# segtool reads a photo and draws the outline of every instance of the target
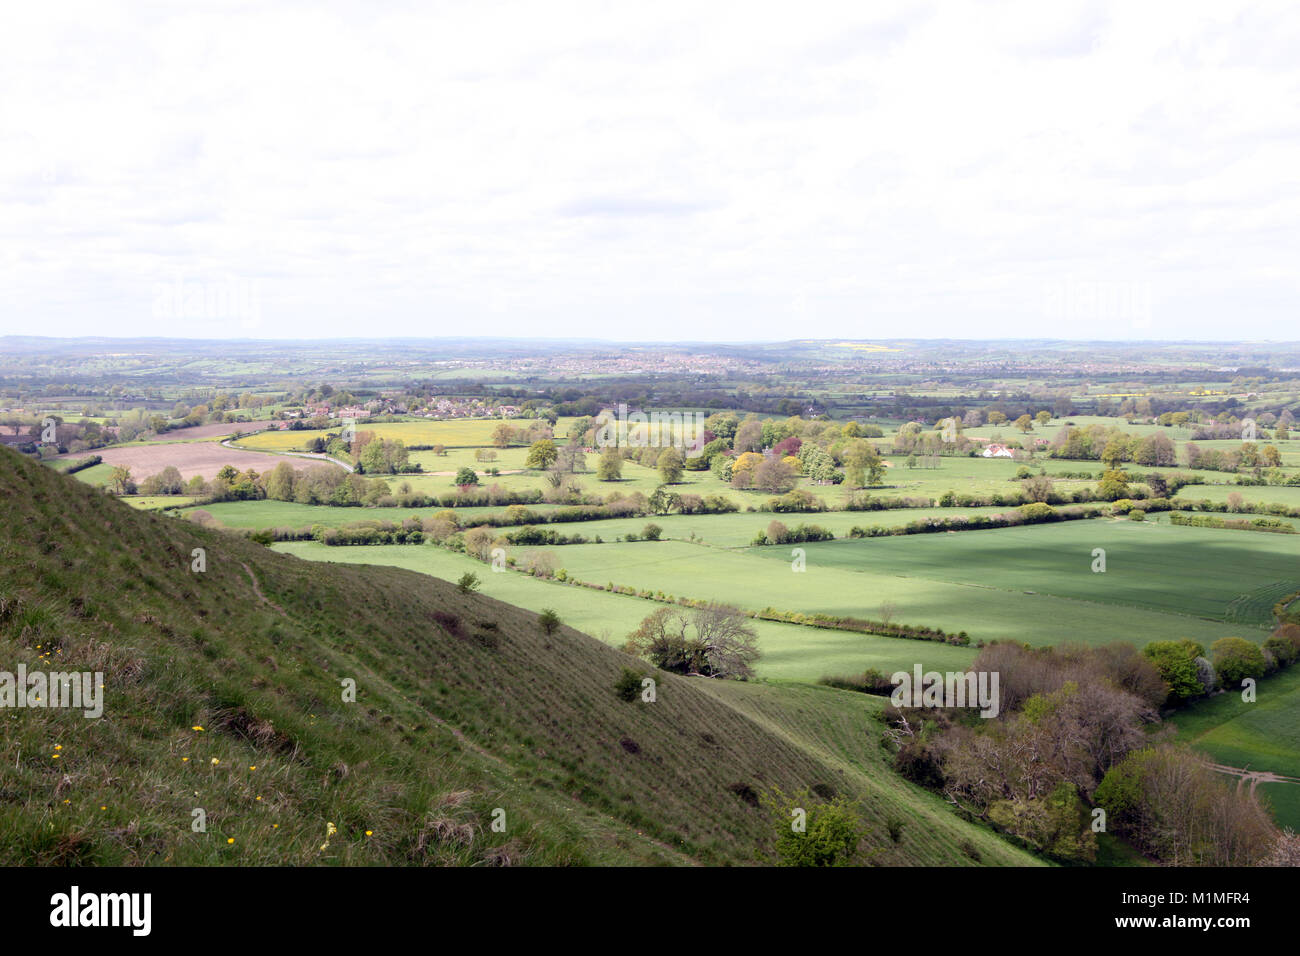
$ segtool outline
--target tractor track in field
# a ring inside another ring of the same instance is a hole
[[[1257,771],[1214,763],[1207,763],[1208,767],[1216,772],[1238,778],[1237,790],[1240,794],[1248,783],[1250,795],[1254,795],[1259,784],[1278,783],[1300,785],[1300,777],[1296,777],[1279,774],[1269,771]]]

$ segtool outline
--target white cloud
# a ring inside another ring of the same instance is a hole
[[[1297,338],[1296,222],[1300,213],[1300,13],[1284,4],[1183,3],[699,4],[336,4],[192,2],[177,6],[70,2],[9,12],[0,48],[0,333],[248,335],[248,322],[156,316],[152,292],[160,281],[256,286],[262,336],[532,334],[645,339],[719,339],[915,335]],[[1044,303],[1061,287],[1146,290],[1146,319],[1077,308],[1063,324]]]

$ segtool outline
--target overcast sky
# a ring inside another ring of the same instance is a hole
[[[242,336],[529,335],[648,340],[935,337],[1300,339],[1300,7],[1283,3],[838,3],[488,3],[108,3],[7,4],[0,34],[0,334]]]

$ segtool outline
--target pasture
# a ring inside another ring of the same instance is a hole
[[[922,519],[999,514],[1013,509],[1002,507],[976,508],[932,508],[858,512],[829,512],[817,514],[782,514],[747,512],[712,515],[672,515],[557,523],[549,526],[564,534],[580,534],[592,540],[598,535],[607,543],[633,532],[640,538],[648,524],[656,524],[662,529],[662,538],[700,542],[725,548],[748,548],[757,534],[765,531],[774,519],[794,529],[803,524],[817,525],[840,537],[846,537],[854,526],[898,527]],[[320,525],[332,528],[359,521],[376,520],[400,522],[409,518],[428,518],[441,511],[441,507],[413,508],[395,507],[345,508],[261,499],[256,501],[233,501],[208,504],[202,507],[227,528],[252,529]],[[453,509],[462,527],[471,527],[486,516],[503,514],[502,507],[484,506]],[[550,504],[527,505],[528,510],[540,516],[561,506]],[[500,528],[503,533],[516,529]]]
[[[257,529],[283,527],[297,528],[314,525],[336,527],[355,522],[374,520],[400,522],[410,518],[429,518],[443,509],[438,508],[377,507],[373,508],[321,506],[264,499],[255,501],[232,501],[207,504],[201,508],[226,527],[241,529]],[[458,508],[454,511],[463,524],[472,524],[475,519],[485,514],[502,512],[502,508],[485,506]],[[530,506],[530,510],[543,513],[558,506],[542,504]],[[186,509],[187,515],[198,509]],[[566,525],[556,527],[576,527],[580,525]]]
[[[1255,625],[1213,623],[1187,614],[1111,602],[1101,583],[1089,598],[1060,596],[1020,586],[1009,576],[994,584],[963,580],[964,575],[926,577],[906,574],[886,560],[865,568],[827,557],[827,549],[918,542],[941,549],[965,535],[996,534],[1000,532],[957,533],[796,546],[807,550],[807,571],[793,571],[791,546],[757,548],[743,552],[677,541],[574,545],[554,549],[558,566],[579,580],[601,584],[610,582],[674,596],[716,601],[754,610],[769,606],[795,612],[878,618],[883,603],[896,605],[895,621],[968,632],[974,640],[1014,639],[1036,645],[1050,645],[1073,641],[1098,645],[1122,639],[1141,646],[1151,640],[1187,637],[1207,644],[1222,636],[1239,635],[1258,642],[1265,634]],[[1089,549],[1082,551],[1082,574],[1089,574]],[[530,550],[506,548],[508,555]]]
[[[1288,535],[1150,524],[1113,518],[955,533],[805,544],[809,565],[875,574],[892,573],[911,579],[921,579],[1129,607],[1235,625],[1262,627],[1272,623],[1271,608],[1278,598],[1300,588],[1300,540]],[[1093,573],[1093,549],[1105,550],[1106,572]],[[785,560],[782,548],[753,549],[764,556]]]
[[[453,582],[468,570],[480,575],[483,594],[535,611],[553,607],[567,624],[619,647],[644,618],[665,605],[645,599],[542,580],[514,571],[493,573],[489,567],[469,557],[429,545],[331,547],[315,542],[290,542],[273,545],[275,550],[311,560],[401,567]],[[764,621],[754,621],[763,655],[756,668],[760,677],[813,681],[827,674],[860,673],[869,666],[889,673],[921,663],[927,668],[950,670],[968,667],[975,653],[969,648]],[[655,545],[621,545],[621,547],[654,549]],[[529,549],[518,549],[519,558]]]

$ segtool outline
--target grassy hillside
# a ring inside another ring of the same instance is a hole
[[[104,714],[95,720],[69,709],[0,709],[5,731],[0,746],[0,864],[625,864],[750,863],[772,834],[752,795],[773,788],[841,793],[860,801],[872,827],[862,857],[876,862],[970,864],[972,846],[986,865],[1035,862],[985,831],[969,826],[885,769],[875,749],[874,703],[858,695],[812,688],[729,686],[660,674],[657,703],[622,702],[612,688],[628,657],[579,632],[542,633],[535,614],[409,571],[303,562],[239,538],[127,507],[14,453],[0,450],[0,504],[7,524],[0,551],[0,668],[104,672]],[[902,816],[902,841],[892,842],[879,821]],[[206,572],[190,570],[195,547],[206,549]],[[356,680],[356,703],[342,700],[341,681]],[[196,808],[206,813],[206,833],[191,829]]]

